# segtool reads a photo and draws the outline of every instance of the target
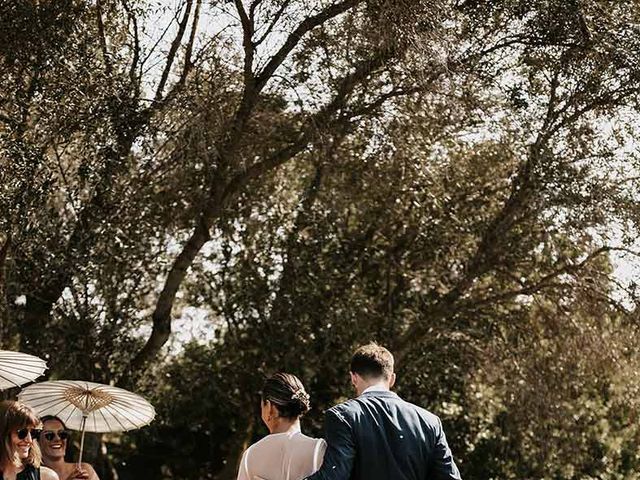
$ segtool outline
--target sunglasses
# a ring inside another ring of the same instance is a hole
[[[42,432],[42,436],[48,441],[53,441],[56,437],[57,436],[60,440],[64,441],[70,438],[70,432],[69,432],[65,430],[61,430],[57,431],[46,431]]]
[[[30,434],[32,439],[38,437],[41,431],[41,430],[33,428],[23,428],[16,431],[16,432],[18,439],[22,440],[26,439],[29,434]]]

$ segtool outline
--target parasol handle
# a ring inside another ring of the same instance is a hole
[[[77,466],[79,470],[81,467],[85,435],[85,429],[87,417],[87,415],[83,415],[82,425],[81,430],[82,431],[81,435],[81,439],[79,457]]]

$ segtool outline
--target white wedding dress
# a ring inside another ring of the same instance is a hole
[[[237,479],[242,480],[300,480],[312,474],[320,468],[326,448],[326,442],[321,439],[315,439],[302,434],[298,429],[290,432],[271,434],[249,447],[243,454]]]

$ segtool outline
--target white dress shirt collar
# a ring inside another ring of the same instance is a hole
[[[377,383],[366,388],[361,394],[361,395],[365,393],[372,392],[385,391],[389,391],[388,387],[382,383]]]

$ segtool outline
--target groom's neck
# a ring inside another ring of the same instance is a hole
[[[385,391],[390,390],[390,386],[388,381],[383,379],[376,379],[368,382],[364,382],[360,384],[356,387],[356,392],[358,396],[368,390]]]

